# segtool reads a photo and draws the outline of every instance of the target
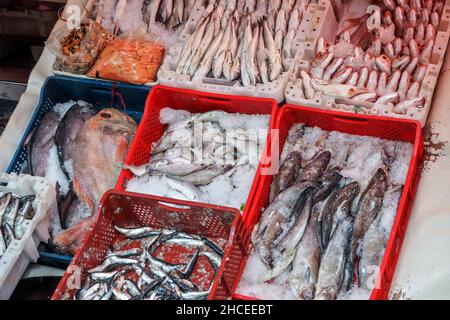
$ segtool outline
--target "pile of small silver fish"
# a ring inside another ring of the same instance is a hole
[[[406,114],[411,108],[424,108],[425,98],[420,96],[420,91],[433,51],[444,5],[444,0],[416,0],[412,1],[404,0],[382,0],[381,12],[376,12],[370,16],[366,15],[358,19],[344,20],[341,24],[344,31],[339,34],[335,44],[330,45],[321,37],[318,42],[315,57],[311,64],[309,72],[304,70],[300,72],[300,78],[295,82],[301,98],[314,99],[317,93],[326,96],[340,98],[346,103],[353,104],[363,108],[370,109],[375,105],[389,106],[392,112],[396,114]],[[367,30],[367,19],[377,22],[372,33]],[[360,36],[361,30],[365,30],[364,35]]]
[[[87,275],[82,287],[74,296],[74,300],[206,300],[210,292],[214,279],[207,290],[202,289],[200,284],[194,283],[191,279],[200,257],[205,257],[216,274],[222,262],[224,252],[220,246],[203,236],[186,234],[175,230],[157,230],[148,227],[134,228],[123,228],[115,226],[116,231],[126,237],[124,243],[128,241],[138,241],[140,246],[123,251],[110,250],[104,258],[100,265],[87,271]],[[174,264],[163,261],[155,255],[155,251],[162,246],[173,244],[196,250],[188,263]]]
[[[20,197],[9,192],[5,193],[2,193],[0,199],[0,258],[4,255],[7,249],[13,240],[20,240],[23,236],[25,232],[25,227],[24,225],[25,221],[33,219],[35,212],[33,207],[33,203],[35,199],[35,195]]]
[[[153,147],[151,153],[151,159],[149,163],[139,167],[125,165],[124,168],[130,170],[136,177],[151,176],[165,176],[169,187],[182,193],[188,200],[197,201],[201,198],[202,192],[199,187],[208,185],[216,178],[223,175],[233,176],[238,167],[248,164],[258,166],[259,158],[265,143],[266,136],[260,135],[256,130],[246,129],[227,130],[221,126],[220,120],[232,115],[222,111],[212,111],[207,113],[197,114],[186,113],[169,123],[162,137]],[[162,112],[169,111],[175,112],[170,109],[163,109]]]
[[[206,10],[207,15],[199,22],[196,30],[187,41],[180,55],[176,69],[177,74],[190,76],[194,80],[202,80],[206,77],[211,77],[217,79],[223,78],[229,81],[240,80],[244,86],[254,86],[259,83],[267,83],[277,80],[285,68],[286,61],[294,57],[292,50],[292,45],[310,1],[306,0],[281,0],[275,1],[259,0],[237,0],[232,1],[218,0],[213,7],[210,0],[211,10]]]
[[[396,156],[384,150],[383,161],[384,167],[378,169],[368,183],[348,181],[341,174],[342,168],[329,165],[333,155],[328,151],[319,151],[312,159],[305,161],[300,151],[294,150],[287,154],[272,182],[268,207],[263,213],[253,235],[254,252],[266,267],[264,281],[270,281],[287,272],[289,276],[289,284],[290,290],[295,299],[313,300],[333,300],[349,291],[354,283],[360,288],[369,289],[369,278],[372,272],[380,266],[387,241],[386,234],[380,227],[383,203],[390,187],[388,172]],[[291,131],[289,139],[301,141],[305,126],[300,126],[298,130]],[[402,188],[398,187],[396,192],[401,192]]]

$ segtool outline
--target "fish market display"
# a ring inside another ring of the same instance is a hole
[[[218,0],[215,5],[209,4],[207,11],[208,15],[204,16],[187,41],[178,59],[176,70],[177,74],[189,76],[193,81],[201,81],[206,77],[231,81],[239,81],[245,86],[254,86],[259,83],[267,83],[277,80],[283,72],[287,71],[286,62],[294,57],[292,45],[299,29],[301,22],[309,4],[310,0],[256,1],[228,1]]]
[[[20,240],[26,232],[24,223],[28,220],[32,220],[35,214],[35,210],[33,207],[35,196],[31,196],[19,197],[9,192],[5,193],[0,193],[0,258],[3,256],[13,240]]]
[[[161,110],[160,117],[161,124],[167,125],[165,132],[157,143],[152,148],[150,162],[140,167],[124,166],[136,176],[127,184],[127,191],[173,198],[177,199],[208,203],[232,207],[243,210],[246,203],[267,138],[270,115],[251,115],[231,114],[221,111],[213,111],[201,114],[195,114],[182,110],[175,110],[166,108]]]
[[[72,297],[77,300],[206,300],[211,290],[215,276],[221,264],[224,253],[222,247],[225,243],[220,243],[199,235],[192,235],[174,230],[156,230],[148,227],[134,228],[126,228],[115,226],[116,231],[125,236],[125,240],[115,244],[110,249],[100,265],[86,271],[86,276],[80,290]]]
[[[43,116],[38,127],[31,134],[27,142],[29,171],[32,175],[46,177],[57,189],[58,197],[59,217],[51,217],[51,233],[53,237],[53,243],[59,250],[73,254],[81,243],[85,234],[95,220],[99,203],[104,193],[108,190],[114,188],[127,154],[129,146],[134,137],[137,127],[135,121],[125,114],[115,109],[105,109],[100,111],[83,101],[70,101],[66,103],[56,105]]]
[[[402,1],[384,0],[382,1],[353,1],[349,4],[348,13],[340,24],[335,43],[328,43],[323,37],[318,40],[315,58],[311,62],[309,70],[301,71],[295,85],[296,90],[302,98],[310,100],[319,97],[337,98],[336,104],[343,103],[359,107],[362,112],[369,110],[378,105],[387,106],[389,111],[395,114],[406,115],[410,110],[424,108],[426,98],[421,95],[421,88],[430,63],[444,6],[444,0],[426,1]],[[365,9],[373,3],[381,8],[368,15]]]
[[[237,293],[262,299],[279,299],[330,300],[351,298],[368,299],[375,284],[406,179],[413,151],[413,144],[326,131],[297,124],[291,128],[281,156],[280,168],[272,180],[269,204],[262,211],[261,219],[252,236],[253,248]]]
[[[64,29],[55,31],[56,36],[52,35],[49,40],[49,48],[57,55],[53,67],[56,70],[78,74],[85,74],[92,67],[101,51],[105,48],[106,44],[111,40],[113,35],[105,30],[98,23],[91,23],[89,24],[82,24],[79,28],[75,28],[67,34],[67,29],[64,25]]]

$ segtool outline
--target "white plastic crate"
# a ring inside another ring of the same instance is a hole
[[[21,240],[13,240],[0,260],[0,300],[5,300],[9,299],[29,264],[38,260],[39,256],[37,249],[37,245],[41,242],[48,242],[50,236],[48,231],[49,227],[49,217],[53,210],[57,210],[56,197],[56,193],[54,188],[47,179],[26,175],[0,174],[0,192],[10,192],[21,197],[31,195],[36,195],[33,205],[35,211],[35,215],[32,220],[25,220],[25,232]]]
[[[311,27],[311,37],[303,43],[303,47],[298,52],[293,70],[286,87],[285,95],[287,103],[292,104],[317,108],[354,113],[362,113],[371,115],[416,120],[424,127],[431,108],[433,96],[434,92],[443,63],[450,36],[450,0],[446,0],[444,9],[441,18],[441,22],[437,33],[436,40],[426,74],[421,86],[419,96],[426,98],[424,108],[415,108],[411,110],[405,115],[397,114],[391,111],[391,107],[366,103],[371,108],[362,108],[356,107],[349,101],[327,97],[318,94],[312,99],[300,98],[295,86],[301,70],[309,70],[310,62],[314,59],[318,40],[322,36],[327,42],[334,42],[339,23],[336,14],[336,7],[342,6],[343,1],[320,0],[315,11],[315,15],[313,19],[317,24]]]
[[[277,102],[283,102],[285,99],[285,89],[290,75],[293,69],[295,58],[287,60],[284,64],[287,70],[275,81],[265,84],[260,83],[255,86],[246,87],[241,85],[239,81],[229,81],[222,79],[207,78],[201,81],[192,81],[189,76],[180,75],[175,72],[179,57],[188,38],[195,30],[200,20],[204,13],[204,9],[200,8],[194,9],[188,24],[187,23],[182,35],[183,42],[169,49],[162,65],[158,73],[158,82],[164,85],[179,88],[189,89],[213,93],[253,97],[270,98],[277,100]],[[313,19],[317,14],[318,4],[312,2],[308,7],[306,12],[302,20],[291,49],[294,57],[298,55],[299,50],[302,50],[302,43],[312,38],[311,31],[316,27]]]

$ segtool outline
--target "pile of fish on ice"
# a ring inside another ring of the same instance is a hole
[[[127,191],[185,200],[215,204],[237,208],[242,210],[246,203],[266,141],[269,127],[270,115],[250,115],[232,114],[221,111],[213,111],[201,114],[192,114],[184,110],[175,110],[166,108],[161,110],[160,121],[167,127],[162,137],[152,148],[150,162],[140,167],[124,166],[136,176],[127,184]]]
[[[87,271],[82,289],[75,293],[72,299],[79,300],[206,300],[211,290],[215,276],[221,264],[224,252],[221,245],[203,236],[186,234],[175,230],[156,230],[148,227],[136,228],[123,228],[115,226],[116,231],[125,236],[125,240],[115,244],[108,252],[100,265]],[[174,257],[181,247],[184,253]],[[70,299],[66,292],[62,298]]]
[[[25,226],[24,224],[26,220],[32,220],[35,214],[35,210],[33,207],[35,196],[30,196],[20,197],[9,192],[5,193],[2,193],[0,197],[0,258],[4,255],[7,249],[13,240],[20,240],[23,236],[25,232]]]
[[[224,78],[230,81],[239,80],[245,86],[254,86],[258,83],[266,83],[278,80],[284,69],[288,69],[285,64],[287,60],[293,58],[292,45],[310,1],[306,0],[251,1],[247,0],[231,1],[220,0],[209,2],[217,2],[213,10],[199,22],[196,30],[187,41],[180,55],[176,69],[177,74],[190,76],[194,80],[202,80],[208,76],[218,79]]]
[[[133,139],[137,129],[137,123],[127,115],[115,109],[98,110],[94,107],[82,101],[71,101],[56,105],[43,116],[38,126],[31,133],[26,142],[28,171],[31,175],[45,177],[57,187],[59,213],[59,217],[51,217],[51,226],[52,244],[55,250],[73,254],[79,247],[85,235],[95,220],[100,200],[106,191],[114,188],[127,154],[129,145]]]
[[[281,157],[283,162],[271,185],[269,205],[263,212],[259,223],[255,228],[252,239],[254,246],[237,293],[264,299],[367,299],[373,288],[397,211],[413,150],[412,144],[383,140],[376,138],[354,136],[336,132],[329,132],[299,124],[292,127]]]
[[[352,1],[348,12],[349,18],[341,21],[336,43],[329,45],[322,37],[318,42],[316,56],[312,62],[308,72],[304,70],[300,72],[300,77],[295,83],[301,98],[313,99],[317,92],[323,96],[352,100],[345,102],[364,108],[371,109],[375,105],[389,106],[394,114],[405,114],[413,108],[424,108],[425,98],[420,96],[420,91],[431,57],[444,6],[444,0],[406,0],[402,1],[385,0],[381,1]],[[372,2],[381,6],[381,11],[375,11],[369,18],[365,10]],[[364,8],[360,18],[354,17],[359,8]],[[371,33],[368,29],[368,20],[373,28]]]

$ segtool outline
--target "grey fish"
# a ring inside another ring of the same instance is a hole
[[[96,267],[89,270],[88,271],[89,273],[106,272],[110,270],[118,265],[128,265],[135,264],[139,261],[135,259],[125,258],[121,258],[113,256],[109,258],[105,260],[104,260],[102,264]]]
[[[3,216],[8,208],[10,204],[12,198],[12,194],[8,192],[3,195],[2,196],[0,200],[0,257],[3,255],[7,248],[4,238],[1,226],[1,223],[3,219]]]
[[[358,254],[357,251],[361,241],[372,223],[377,217],[382,207],[383,201],[388,185],[388,178],[386,173],[383,169],[379,169],[370,182],[367,188],[361,196],[358,206],[358,210],[355,219],[351,243],[351,257],[354,267],[356,266]]]
[[[118,226],[114,226],[115,230],[130,239],[139,239],[157,235],[161,234],[161,231],[156,230],[153,228],[148,227],[134,228],[123,228]]]
[[[316,181],[320,179],[327,168],[331,159],[331,152],[327,151],[317,153],[301,171],[297,178],[296,183],[304,181]]]
[[[318,220],[318,226],[319,244],[322,252],[324,252],[333,233],[336,227],[340,222],[341,220],[350,215],[353,202],[360,191],[360,187],[357,182],[353,182],[337,190],[330,196]]]
[[[303,194],[310,188],[318,188],[317,182],[308,181],[296,184],[288,189],[279,194],[272,204],[266,209],[262,215],[261,220],[256,230],[255,237],[255,247],[256,251],[264,263],[271,268],[273,268],[273,263],[272,258],[271,247],[273,243],[281,234],[284,226],[289,220],[301,199]]]
[[[221,175],[230,170],[233,166],[225,165],[210,165],[202,170],[198,170],[187,175],[175,177],[179,180],[189,182],[197,186],[206,185],[210,183],[215,178]]]
[[[341,286],[339,290],[338,296],[343,295],[345,295],[350,289],[353,282],[353,274],[354,274],[352,265],[349,257],[347,257],[345,265],[344,273],[344,277]]]
[[[53,110],[44,115],[40,122],[39,126],[28,145],[28,166],[31,175],[42,177],[45,177],[48,164],[48,158],[49,152],[53,145],[54,140],[54,136],[59,124],[59,117]]]
[[[315,300],[335,300],[343,282],[345,267],[349,250],[349,246],[351,238],[353,221],[352,217],[347,217],[338,225],[331,239],[327,248],[322,257],[316,289]]]
[[[19,240],[21,239],[25,231],[24,227],[24,223],[25,219],[32,219],[32,217],[30,217],[30,213],[34,212],[33,207],[33,202],[35,198],[35,196],[29,196],[31,197],[26,197],[21,200],[21,207],[18,213],[14,222],[14,230],[15,238]]]
[[[270,193],[269,202],[272,203],[275,198],[279,195],[279,193],[285,190],[293,185],[301,168],[302,158],[301,153],[297,151],[292,151],[286,158],[283,163],[280,167],[272,182]]]
[[[87,120],[95,115],[97,111],[92,105],[82,106],[75,104],[66,113],[62,120],[60,121],[54,137],[54,141],[58,151],[58,156],[61,168],[69,181],[70,177],[65,163],[72,158],[70,148],[84,124]]]
[[[319,178],[320,187],[319,191],[315,194],[314,199],[314,203],[318,203],[323,201],[328,198],[333,191],[338,185],[343,176],[340,174],[341,168],[339,167],[334,167],[326,170],[320,179]]]
[[[301,240],[307,227],[313,205],[313,201],[312,201],[315,190],[313,189],[309,189],[302,195],[302,199],[298,208],[294,209],[294,217],[293,215],[294,224],[273,250],[280,253],[280,257],[276,259],[270,271],[265,275],[264,280],[268,281],[282,274],[291,264],[295,256],[297,245]]]
[[[313,214],[309,222],[302,239],[297,248],[294,259],[292,263],[292,269],[289,274],[289,280],[290,290],[296,299],[309,300],[313,300],[315,293],[315,289],[318,277],[320,260],[320,250],[318,241],[315,230],[316,230],[317,214]]]

